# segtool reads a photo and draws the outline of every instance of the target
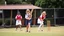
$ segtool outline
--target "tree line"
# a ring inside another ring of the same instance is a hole
[[[6,1],[7,5],[14,4],[12,5],[19,4],[31,4],[44,8],[64,8],[64,0],[5,0],[0,0],[0,5],[4,5],[5,3],[5,1]]]

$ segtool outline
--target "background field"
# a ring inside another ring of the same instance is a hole
[[[48,31],[47,27],[44,27],[44,31],[37,31],[37,27],[31,27],[31,32],[30,33],[26,32],[25,28],[26,29],[27,28],[23,27],[21,32],[19,28],[16,32],[15,29],[16,28],[0,28],[0,36],[64,36],[64,26],[59,26],[57,27],[51,27],[51,29],[52,30]]]

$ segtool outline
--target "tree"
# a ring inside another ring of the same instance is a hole
[[[64,0],[37,0],[35,3],[36,6],[39,6],[43,8],[64,8]]]
[[[45,0],[37,0],[35,3],[36,7],[37,6],[43,7],[41,6],[46,4]]]
[[[34,0],[6,0],[7,2],[7,4],[32,4],[30,3]]]
[[[22,2],[22,0],[6,0],[7,2],[7,4],[21,4]]]
[[[0,0],[0,5],[4,5],[5,4],[5,0]]]
[[[23,0],[23,2],[21,3],[28,4],[32,4],[32,1],[34,0]]]
[[[0,5],[5,4],[5,1],[8,3],[6,4],[31,4],[44,8],[64,8],[64,0],[5,0],[0,0]]]

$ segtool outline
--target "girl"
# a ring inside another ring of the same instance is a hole
[[[28,9],[27,8],[25,16],[26,22],[26,32],[30,32],[30,25],[32,21],[32,16],[33,8],[31,11]]]
[[[46,11],[43,11],[37,21],[38,24],[40,24],[38,28],[38,32],[39,31],[41,30],[40,28],[44,26],[43,24],[45,23],[43,23],[46,16]],[[42,31],[43,31],[44,30],[42,30]]]
[[[19,26],[20,28],[21,31],[21,25],[22,25],[21,21],[22,17],[20,14],[20,12],[17,12],[17,14],[15,18],[16,20],[16,31]]]

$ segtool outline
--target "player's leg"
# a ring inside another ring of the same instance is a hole
[[[19,23],[18,25],[18,20],[16,20],[16,30],[18,29]]]
[[[38,31],[40,31],[41,23],[40,19],[38,17],[37,23],[39,24],[38,29]]]
[[[28,24],[26,27],[26,32],[28,32]]]
[[[28,32],[28,20],[26,20],[26,32]]]
[[[43,23],[43,21],[39,20],[39,24],[40,24],[38,28],[38,31],[40,31]]]
[[[43,23],[42,26],[41,31],[43,31],[44,27]]]
[[[23,30],[21,28],[22,24],[20,19],[19,24],[20,30]]]
[[[30,23],[28,23],[28,30],[30,33]]]
[[[40,24],[38,28],[38,31],[42,30],[41,29],[42,24]]]
[[[21,31],[22,31],[21,26],[20,24],[19,26]]]
[[[16,32],[17,30],[19,25],[16,25]]]
[[[32,19],[30,19],[28,24],[29,26],[28,32],[29,31],[30,33],[30,30],[31,26],[30,26],[32,22]]]
[[[44,27],[44,22],[42,20],[43,23],[41,23],[42,25],[42,29],[41,27],[42,30],[40,31],[43,31]]]

